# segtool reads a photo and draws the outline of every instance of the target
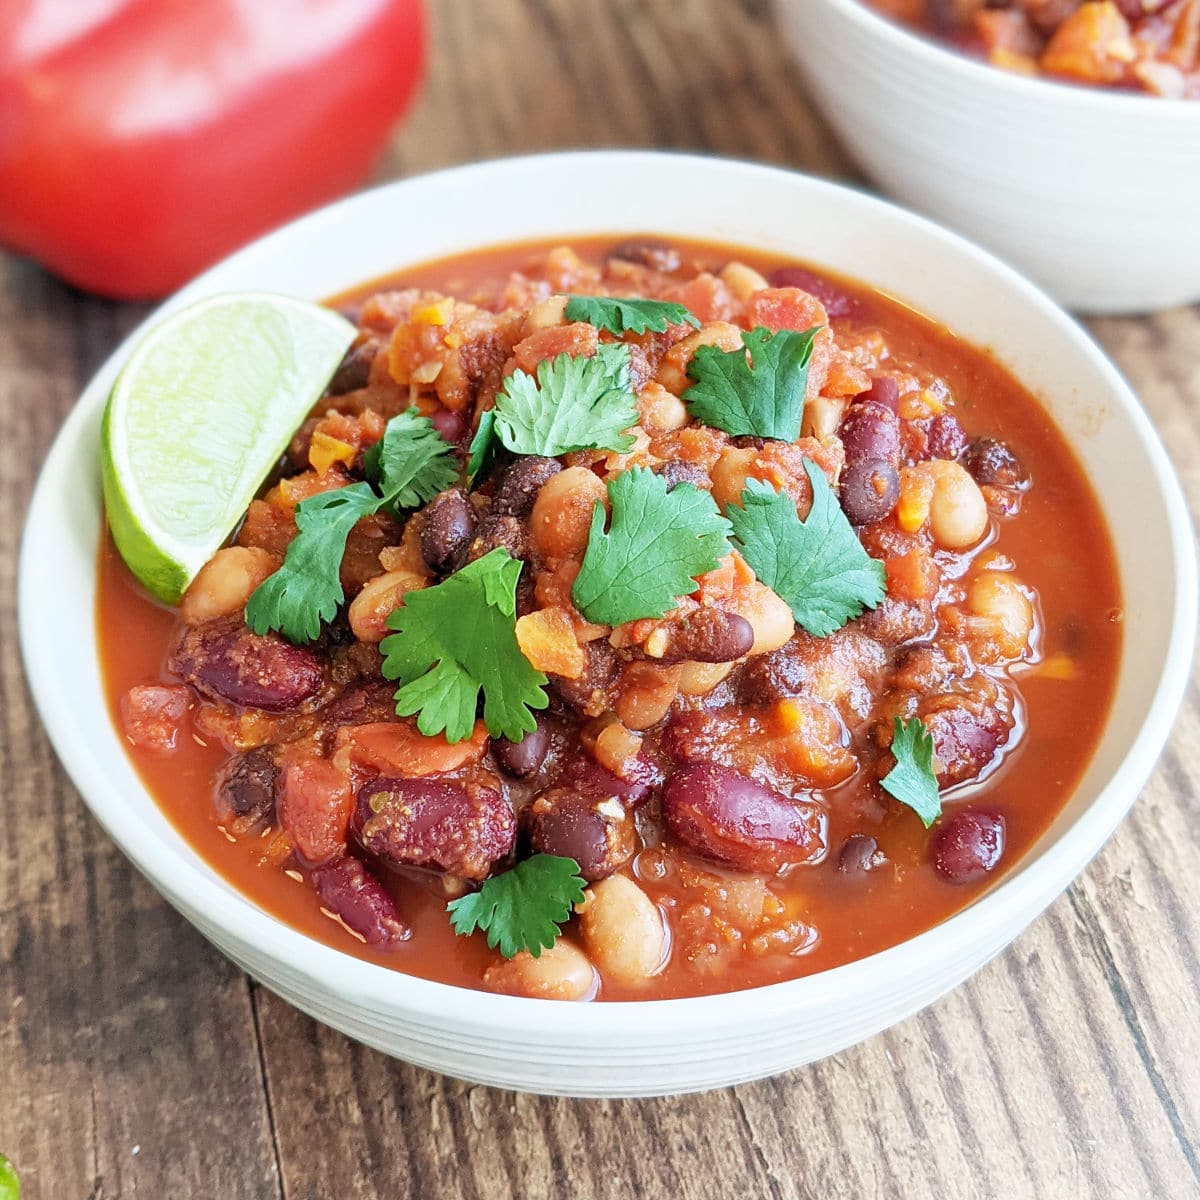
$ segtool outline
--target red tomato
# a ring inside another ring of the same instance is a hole
[[[9,14],[0,21],[0,243],[36,258],[74,285],[117,298],[152,297],[172,290],[213,261],[285,219],[340,195],[364,179],[417,85],[424,53],[424,17],[420,0],[24,0],[2,0]]]
[[[292,838],[299,853],[308,864],[313,865],[328,861],[344,849],[349,821],[354,807],[354,796],[346,776],[325,759],[303,759],[286,767],[279,809],[280,824]]]

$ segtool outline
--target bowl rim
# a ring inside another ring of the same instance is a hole
[[[1051,95],[1065,104],[1072,103],[1082,107],[1097,106],[1132,114],[1134,105],[1152,104],[1178,121],[1200,120],[1200,100],[1156,96],[1141,92],[1123,91],[1038,75],[1031,77],[1002,69],[942,43],[933,35],[926,35],[887,17],[870,6],[867,0],[821,0],[857,25],[870,36],[885,37],[936,70],[946,70],[982,85],[991,84],[1019,98],[1042,100]],[[787,4],[791,0],[776,0],[777,6]]]
[[[163,844],[106,778],[86,739],[69,739],[51,673],[38,669],[46,650],[35,619],[39,601],[33,590],[37,526],[49,518],[53,481],[88,471],[83,433],[103,403],[103,394],[75,405],[53,441],[29,503],[18,563],[18,628],[26,678],[47,735],[70,778],[100,825],[161,894],[195,924],[191,911],[261,958],[304,980],[311,995],[335,992],[366,1010],[428,1019],[439,1027],[488,1032],[526,1041],[539,1031],[550,1041],[628,1036],[634,1014],[641,1034],[695,1035],[730,1022],[732,1008],[741,1006],[739,1021],[772,1022],[816,1005],[844,1007],[879,985],[880,975],[897,983],[930,973],[932,963],[948,963],[1002,933],[1025,894],[1039,896],[1038,912],[1076,878],[1127,813],[1162,751],[1188,683],[1196,631],[1197,577],[1190,518],[1179,482],[1156,432],[1125,380],[1083,329],[1039,289],[1001,261],[958,235],[891,203],[837,183],[772,166],[691,154],[638,150],[598,150],[516,156],[457,166],[384,184],[325,206],[256,240],[202,274],[149,314],[114,350],[80,395],[85,397],[164,313],[206,294],[211,276],[266,247],[325,236],[330,223],[348,218],[382,194],[418,192],[431,181],[453,182],[484,196],[504,172],[553,170],[570,174],[574,166],[601,162],[610,175],[666,160],[676,170],[737,173],[747,183],[809,189],[853,213],[875,213],[896,228],[935,236],[954,257],[965,256],[1000,278],[1092,363],[1134,428],[1159,480],[1176,580],[1167,662],[1129,752],[1096,796],[1050,847],[1017,863],[991,890],[935,927],[873,955],[816,974],[755,988],[688,998],[579,1004],[552,1004],[431,981],[358,958],[301,933],[219,879],[182,836],[163,862]],[[119,745],[119,736],[110,719],[103,726]]]

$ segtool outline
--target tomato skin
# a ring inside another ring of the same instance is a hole
[[[38,260],[75,286],[116,298],[151,298],[171,291],[214,261],[284,220],[345,193],[365,178],[419,82],[425,47],[425,19],[421,0],[99,0],[65,17],[57,0],[32,0],[19,20],[0,29],[0,243]]]
[[[326,760],[314,758],[298,761],[286,766],[279,808],[280,824],[291,837],[302,859],[311,866],[329,861],[344,850],[349,822],[354,809],[355,797],[347,777]]]

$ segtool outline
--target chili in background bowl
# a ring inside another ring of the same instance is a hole
[[[1066,306],[1087,313],[1140,312],[1191,302],[1200,298],[1200,240],[1195,237],[1196,196],[1200,193],[1200,102],[1109,90],[1009,73],[887,19],[861,0],[776,0],[776,16],[802,67],[815,100],[848,152],[872,180],[900,201],[972,237],[1030,275]]]
[[[811,262],[884,289],[984,346],[1041,398],[1089,471],[1112,535],[1125,599],[1126,629],[1117,692],[1102,744],[1072,799],[1031,853],[975,904],[926,933],[864,960],[795,981],[711,997],[589,1005],[549,1004],[430,983],[343,955],[274,920],[240,895],[193,852],[140,784],[106,711],[95,643],[95,554],[101,530],[96,439],[106,394],[137,333],[116,352],[87,389],[51,450],[31,506],[19,568],[21,644],[34,696],[61,759],[100,822],[164,896],[235,962],[300,1008],[369,1045],[427,1067],[476,1081],[548,1093],[623,1096],[700,1090],[760,1077],[833,1053],[900,1020],[936,998],[994,956],[1076,876],[1128,810],[1160,751],[1186,684],[1196,621],[1195,554],[1184,502],[1161,445],[1128,387],[1081,330],[1013,271],[952,235],[869,197],[777,169],[686,156],[598,151],[510,160],[452,170],[378,189],[324,209],[252,245],[199,279],[151,318],[217,291],[256,286],[318,299],[408,262],[524,239],[654,230],[751,246]]]

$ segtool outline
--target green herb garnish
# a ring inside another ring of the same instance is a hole
[[[470,447],[469,478],[474,479],[494,451],[493,438],[515,454],[553,457],[583,449],[628,450],[636,439],[623,432],[636,423],[638,415],[629,375],[629,347],[619,342],[600,345],[593,356],[562,354],[538,364],[536,377],[519,369],[506,379],[495,399],[495,406],[484,415]]]
[[[821,469],[806,458],[802,463],[812,486],[812,506],[806,521],[800,521],[793,499],[758,480],[747,480],[740,507],[731,504],[726,510],[740,551],[757,577],[787,602],[798,624],[817,637],[827,636],[867,609],[876,607],[886,595],[886,573],[882,563],[868,555],[838,503]]]
[[[636,467],[623,471],[607,484],[612,513],[607,533],[603,506],[597,503],[594,511],[586,552],[572,589],[574,604],[589,621],[610,625],[666,614],[680,597],[694,592],[698,586],[694,577],[714,569],[730,549],[727,537],[731,525],[720,513],[710,494],[684,482],[670,489],[667,480],[646,468]]]
[[[344,598],[339,572],[349,533],[357,521],[386,507],[407,508],[426,502],[458,477],[451,450],[428,419],[409,410],[390,419],[380,442],[366,453],[364,465],[383,494],[379,494],[364,481],[308,497],[295,507],[296,535],[289,544],[282,566],[255,589],[245,608],[245,622],[258,635],[277,630],[295,644],[311,642],[320,635],[321,623],[333,620]]]
[[[735,436],[756,436],[792,442],[798,439],[803,413],[809,363],[818,326],[804,332],[772,331],[761,327],[741,334],[745,350],[724,351],[715,346],[699,346],[688,366],[688,374],[696,382],[681,395],[694,419]]]
[[[462,896],[447,905],[453,928],[462,937],[478,930],[486,931],[488,947],[499,949],[504,958],[509,959],[526,949],[535,958],[554,945],[562,925],[570,916],[574,905],[583,900],[585,881],[580,877],[578,864],[571,858],[536,853],[507,871],[486,880],[478,892]]]
[[[698,329],[701,323],[683,304],[639,298],[625,298],[570,295],[565,308],[565,316],[568,321],[584,321],[618,336],[627,331],[639,334],[650,332],[665,332],[670,325],[688,324]]]
[[[515,589],[523,564],[498,547],[435,586],[407,593],[404,604],[389,615],[387,625],[396,632],[381,643],[383,677],[403,683],[395,695],[398,715],[417,715],[417,729],[430,736],[444,732],[448,742],[459,742],[471,736],[481,690],[484,696],[483,718],[490,735],[517,741],[537,727],[531,710],[547,707],[546,676],[533,668],[521,652],[515,634]]]
[[[925,827],[929,828],[942,812],[938,785],[932,763],[934,746],[932,737],[921,720],[915,717],[906,722],[895,716],[891,751],[896,760],[895,765],[880,782],[885,790],[916,813]]]

